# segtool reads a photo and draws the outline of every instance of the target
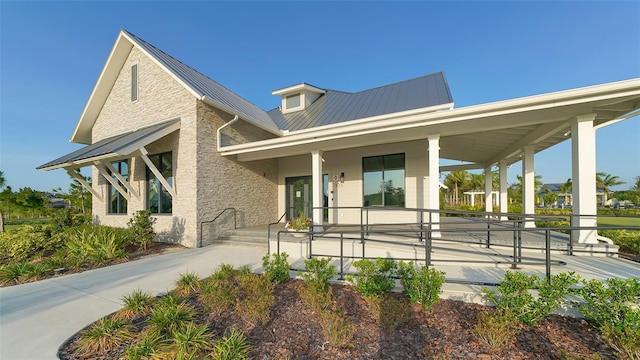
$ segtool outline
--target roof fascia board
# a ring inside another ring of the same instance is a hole
[[[630,80],[528,97],[454,109],[447,111],[439,111],[409,115],[405,112],[391,114],[386,117],[377,117],[331,125],[321,128],[315,128],[297,131],[288,134],[282,138],[265,140],[257,142],[228,146],[223,149],[221,155],[232,155],[255,151],[323,141],[328,139],[359,135],[364,131],[375,131],[381,128],[385,131],[402,128],[417,127],[448,123],[493,116],[504,115],[546,109],[609,99],[617,97],[635,96],[640,95],[640,79]]]
[[[277,129],[270,128],[258,122],[248,119],[240,114],[235,110],[207,96],[204,95],[198,98],[205,103],[228,113],[234,116],[238,116],[238,117],[255,126],[261,129],[280,137],[283,136],[283,132],[281,130]]]
[[[298,92],[301,90],[306,90],[322,94],[326,93],[326,91],[322,89],[316,87],[305,83],[295,85],[275,90],[272,91],[272,95],[284,95],[289,94],[294,92]]]
[[[475,163],[468,163],[470,164],[449,165],[444,166],[440,166],[440,172],[445,172],[463,170],[469,170],[484,169],[485,167],[484,165]]]
[[[79,120],[70,139],[70,142],[87,144],[91,144],[90,130],[101,109],[108,94],[116,80],[123,65],[133,45],[130,41],[125,38],[122,30],[109,55],[87,102],[83,110]]]
[[[179,129],[181,125],[180,121],[175,120],[181,119],[179,117],[166,122],[176,121],[175,123],[162,128],[155,131],[149,134],[144,137],[145,141],[145,145],[149,144],[166,136],[170,134]],[[117,150],[116,149],[115,153],[121,155],[129,155],[138,150],[140,146],[139,140]]]

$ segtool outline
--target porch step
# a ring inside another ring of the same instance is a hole
[[[267,247],[267,231],[258,231],[254,229],[236,229],[234,230],[228,230],[221,234],[218,238],[214,243],[233,243],[263,245],[261,246]]]

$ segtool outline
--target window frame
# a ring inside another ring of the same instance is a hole
[[[162,184],[148,166],[145,166],[146,180],[146,209],[150,211],[154,215],[168,215],[172,214],[173,208],[173,199],[170,193]],[[172,184],[174,175],[173,155],[172,151],[147,156],[165,178],[170,185],[173,186]],[[152,208],[151,198],[150,193],[152,180],[155,180],[157,188],[157,204],[155,204],[155,212]],[[169,167],[165,167],[165,162],[162,161],[165,156],[170,156]],[[162,211],[167,208],[163,199],[168,199],[169,205],[169,211]],[[170,172],[168,177],[164,172]]]
[[[383,207],[406,208],[406,153],[393,153],[395,154],[390,154],[370,156],[362,158],[362,203],[364,207]],[[403,192],[403,197],[400,205],[387,205],[387,193],[383,187],[387,178],[385,174],[402,169],[403,180],[401,188]],[[366,186],[365,179],[368,172],[369,174],[380,173],[381,177],[379,192],[381,195],[381,204],[374,204],[376,205],[367,204],[366,195]],[[396,156],[402,156],[402,166],[384,166]],[[371,160],[378,163],[372,167]],[[364,164],[369,161],[368,167]]]
[[[139,83],[138,78],[138,64],[133,64],[131,67],[131,101],[134,102],[138,100],[139,91],[138,84]]]
[[[107,197],[107,215],[124,215],[128,214],[128,200],[118,191],[113,186],[110,182],[108,182]],[[130,167],[128,158],[123,160],[113,161],[112,160],[111,164],[122,176],[126,181],[129,181]],[[114,212],[112,208],[112,203],[114,194],[116,196],[116,200],[117,204],[116,206],[117,210]],[[116,182],[117,181],[121,186],[122,184],[116,176],[109,170],[108,172]],[[122,163],[126,164],[126,174],[123,174],[122,169]],[[126,191],[126,188],[123,189]]]

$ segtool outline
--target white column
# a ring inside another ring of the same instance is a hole
[[[440,134],[436,135],[432,135],[428,137],[428,171],[429,181],[428,192],[429,198],[427,206],[428,209],[439,210],[439,177],[440,173],[439,164],[439,144]],[[433,230],[439,230],[440,214],[438,213],[432,213],[431,220],[435,224],[431,226]],[[441,237],[441,233],[437,231],[432,232],[432,237]]]
[[[535,185],[534,162],[534,145],[529,145],[524,147],[522,162],[522,210],[524,214],[534,214],[535,210]],[[527,219],[524,227],[535,227],[535,225],[531,219]]]
[[[493,212],[493,193],[492,195],[493,189],[492,179],[491,164],[484,169],[485,173],[485,212]]]
[[[322,151],[316,150],[311,152],[312,156],[312,197],[313,209],[312,214],[314,229],[314,231],[322,231],[323,219],[323,180],[322,157]]]
[[[571,127],[572,153],[572,164],[573,226],[588,227],[592,227],[597,225],[597,216],[596,181],[595,182],[596,166],[595,133],[593,126],[595,114],[577,116],[572,122]],[[598,243],[596,230],[577,230],[573,232],[573,240],[579,243],[590,244]]]
[[[499,189],[499,209],[500,213],[508,213],[508,195],[507,172],[508,166],[506,160],[499,160],[499,182],[500,180]],[[506,215],[502,215],[500,221],[505,221],[509,219]]]

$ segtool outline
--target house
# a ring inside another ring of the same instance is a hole
[[[570,187],[565,193],[564,189],[565,183],[548,183],[542,185],[539,190],[537,195],[541,200],[541,206],[545,206],[543,198],[545,193],[550,192],[554,193],[559,197],[551,206],[556,206],[564,208],[572,205],[572,192]],[[603,197],[604,193],[604,189],[600,187],[596,187],[596,196],[598,197],[597,204],[602,206]]]
[[[534,214],[534,154],[568,139],[572,142],[574,214],[595,214],[595,130],[633,116],[640,106],[640,79],[636,79],[456,109],[445,76],[442,72],[354,93],[330,90],[319,84],[300,83],[272,91],[279,99],[279,107],[266,111],[133,34],[122,29],[71,136],[71,141],[87,146],[39,167],[42,171],[63,168],[82,182],[77,169],[91,166],[93,182],[85,185],[92,192],[94,223],[123,227],[135,211],[148,208],[156,218],[155,228],[160,237],[194,247],[204,245],[214,236],[206,223],[233,207],[238,227],[272,223],[286,213],[286,219],[300,214],[311,217],[318,230],[326,223],[359,223],[362,206],[376,209],[370,221],[417,222],[416,209],[439,209],[439,172],[461,169],[499,169],[500,183],[498,201],[501,212],[507,212],[506,166],[523,159],[523,212]],[[596,242],[594,231],[584,229],[577,238],[584,243]],[[594,217],[580,217],[578,224],[588,226],[595,223]],[[440,159],[459,160],[460,165],[440,166]]]

